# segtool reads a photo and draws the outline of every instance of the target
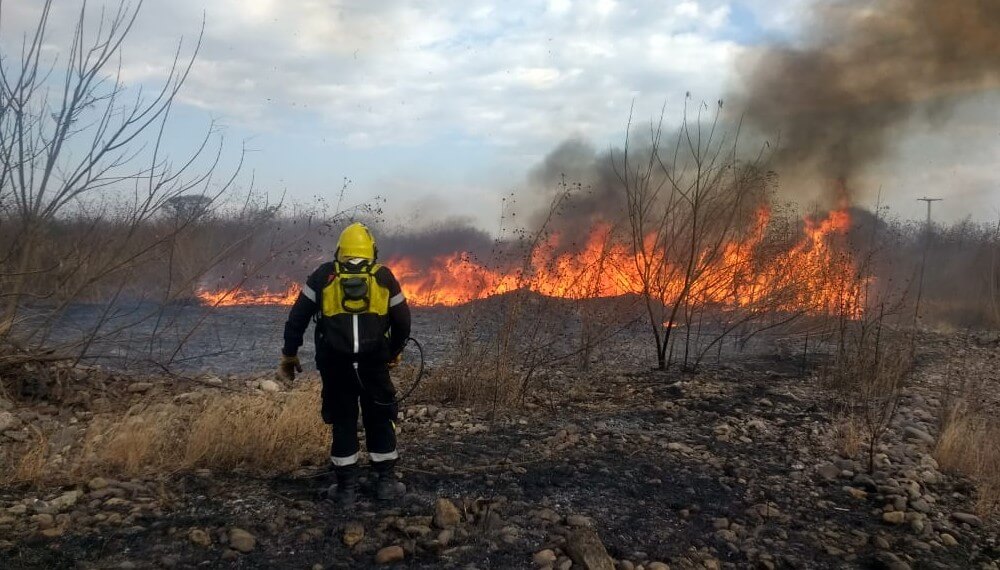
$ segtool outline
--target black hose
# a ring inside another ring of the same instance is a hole
[[[425,369],[425,360],[423,348],[419,341],[409,336],[405,344],[413,343],[416,347],[419,355],[419,365],[415,380],[409,390],[401,397],[394,399],[397,405],[411,396],[419,385],[424,375]]]
[[[412,343],[416,346],[419,356],[419,365],[415,380],[410,388],[402,397],[394,398],[393,402],[382,402],[371,398],[375,404],[385,406],[397,406],[413,394],[423,378],[425,371],[425,360],[423,348],[419,341],[411,337],[409,337],[404,344],[404,349],[407,344]],[[359,384],[362,389],[367,391],[358,371],[357,366],[354,369]]]

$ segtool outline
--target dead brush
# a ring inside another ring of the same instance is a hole
[[[328,456],[329,432],[319,417],[319,392],[317,386],[305,390],[279,394],[230,394],[215,396],[196,404],[166,403],[132,410],[121,416],[99,416],[94,419],[79,442],[74,445],[75,451],[57,460],[52,454],[44,434],[40,434],[28,446],[20,448],[20,460],[5,463],[10,469],[0,469],[0,482],[23,484],[54,484],[78,481],[97,475],[129,477],[169,474],[199,468],[218,470],[242,469],[261,474],[290,471],[307,464],[323,464]]]
[[[210,402],[193,422],[188,435],[181,464],[188,467],[226,468],[247,467],[260,471],[293,469],[304,464],[321,464],[328,455],[329,431],[319,418],[320,399],[317,390],[279,395],[278,399],[252,395],[218,398]]]
[[[940,421],[940,434],[933,455],[943,471],[960,474],[970,478],[975,483],[977,490],[977,511],[985,517],[1000,511],[1000,421],[982,405],[981,395],[982,383],[964,379],[955,390],[946,390]]]
[[[0,468],[0,483],[7,484],[34,484],[43,478],[46,474],[46,466],[50,451],[49,441],[45,434],[36,429],[35,437],[24,446],[19,456],[10,449],[4,455],[4,465],[9,466],[6,472]]]
[[[855,418],[848,416],[843,419],[835,426],[833,435],[837,451],[844,457],[855,457],[860,453],[862,442],[861,428]]]
[[[890,325],[889,317],[897,313],[883,304],[857,318],[841,318],[836,339],[837,347],[833,362],[823,370],[825,384],[842,396],[848,421],[858,427],[866,444],[867,468],[870,474],[875,471],[875,455],[894,418],[913,365],[913,343],[908,332]]]
[[[449,351],[450,357],[447,362],[441,364],[430,371],[420,391],[421,396],[437,402],[485,403],[491,402],[498,394],[502,402],[508,402],[512,397],[516,385],[509,381],[505,382],[503,377],[492,375],[498,368],[491,364],[496,353],[491,350],[492,344],[477,339],[485,323],[492,322],[496,315],[469,307],[460,315],[456,326],[455,343]]]

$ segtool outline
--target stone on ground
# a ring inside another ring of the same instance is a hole
[[[189,530],[188,537],[191,542],[197,545],[205,547],[210,546],[212,542],[210,535],[205,530],[197,528]]]
[[[252,534],[245,530],[235,527],[229,530],[229,546],[240,552],[245,553],[252,551],[256,544],[256,538]]]
[[[391,546],[380,549],[376,554],[375,561],[378,564],[389,564],[401,561],[405,558],[405,553],[402,547],[398,546]]]
[[[108,487],[109,484],[107,480],[101,477],[93,477],[88,483],[88,488],[93,491],[99,490]]]
[[[891,512],[883,513],[882,520],[888,524],[899,525],[904,523],[906,518],[905,516],[905,512],[899,511],[895,511]]]
[[[588,528],[581,528],[572,532],[566,541],[566,550],[573,562],[586,570],[614,570],[614,563],[596,532]]]
[[[18,427],[20,424],[20,420],[13,414],[9,412],[4,411],[0,413],[0,432],[10,429]]]
[[[952,514],[952,518],[957,521],[961,523],[967,524],[971,526],[976,527],[982,526],[983,522],[981,518],[975,515],[966,513],[956,512]]]
[[[281,390],[281,386],[273,380],[260,380],[259,386],[262,391],[267,392],[278,392]]]
[[[433,519],[434,525],[442,529],[451,528],[457,525],[460,521],[461,515],[458,509],[449,499],[443,498],[438,498],[435,504],[435,513]]]
[[[352,548],[364,538],[365,532],[364,525],[358,521],[348,522],[343,531],[342,541],[348,548]]]
[[[549,549],[545,549],[535,553],[532,559],[535,564],[539,566],[549,566],[555,563],[557,559],[557,556],[553,550]]]

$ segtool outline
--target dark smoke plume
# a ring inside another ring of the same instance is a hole
[[[947,111],[958,95],[993,85],[1000,76],[1000,0],[818,0],[807,46],[772,46],[750,55],[741,91],[731,98],[754,131],[780,137],[777,165],[784,175],[788,170],[818,175],[825,183],[852,185],[867,166],[877,163],[889,148],[896,128],[911,117],[927,112],[933,117]]]
[[[398,256],[409,258],[423,268],[431,264],[440,256],[447,256],[459,252],[478,260],[489,259],[496,245],[488,233],[478,228],[473,227],[463,220],[443,221],[435,226],[414,231],[408,230],[379,232],[378,243],[384,261]]]
[[[549,229],[569,236],[573,239],[583,239],[595,223],[613,221],[623,213],[624,192],[612,161],[612,150],[598,151],[589,143],[578,139],[570,139],[563,142],[548,154],[540,164],[533,168],[529,175],[529,184],[544,202],[532,205],[535,209],[529,220],[529,228],[536,229],[548,219],[550,200],[562,192],[569,191],[571,197],[548,223]]]

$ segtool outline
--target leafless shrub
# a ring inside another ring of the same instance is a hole
[[[861,428],[866,442],[867,468],[871,474],[875,471],[875,457],[879,446],[889,428],[898,408],[913,364],[914,346],[911,329],[900,324],[905,321],[906,291],[891,290],[883,286],[878,293],[874,292],[870,270],[874,253],[870,251],[864,258],[854,283],[862,312],[852,306],[835,317],[836,331],[833,337],[835,348],[832,361],[821,372],[822,379],[843,397],[849,421],[855,423]]]
[[[738,215],[751,198],[740,191],[730,192],[730,181],[740,180],[739,167],[729,149],[733,142],[718,132],[721,104],[707,126],[702,123],[700,107],[696,121],[690,122],[685,114],[673,148],[663,149],[663,117],[651,126],[647,148],[636,158],[628,137],[620,159],[614,163],[626,198],[631,243],[635,261],[635,273],[639,282],[656,348],[658,369],[667,367],[667,352],[675,326],[686,317],[689,325],[691,315],[684,310],[694,305],[686,302],[701,284],[701,275],[716,262],[724,244],[738,229]],[[689,326],[685,344],[685,356],[689,353],[691,335]]]
[[[875,457],[879,445],[887,432],[896,413],[912,366],[912,345],[907,338],[889,329],[884,322],[877,318],[867,322],[852,324],[847,331],[833,365],[833,375],[838,387],[847,398],[850,414],[862,430],[866,441],[867,467],[870,473],[875,471]]]

